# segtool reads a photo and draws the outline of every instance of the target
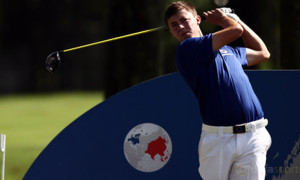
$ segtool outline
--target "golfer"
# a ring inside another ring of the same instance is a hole
[[[243,69],[246,66],[251,66],[262,62],[268,59],[270,55],[264,43],[259,36],[254,33],[247,25],[242,22],[236,14],[233,14],[229,8],[217,9],[202,13],[208,22],[221,27],[219,31],[205,35],[203,35],[199,26],[201,22],[201,18],[197,13],[194,6],[185,2],[179,1],[171,4],[167,9],[165,13],[165,20],[169,28],[171,35],[181,43],[177,48],[176,59],[176,65],[179,71],[198,99],[201,114],[203,118],[202,132],[199,145],[199,159],[200,163],[199,172],[201,176],[204,180],[236,180],[241,179],[246,180],[261,180],[265,178],[265,174],[266,154],[271,144],[271,138],[265,127],[268,122],[264,117],[264,113],[260,103],[252,88],[248,78]],[[241,37],[246,47],[231,47],[226,45]]]

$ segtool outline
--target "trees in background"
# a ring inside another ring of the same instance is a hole
[[[31,1],[11,1],[5,0],[0,2],[0,93],[38,92],[68,90],[104,90],[108,97],[123,89],[146,80],[168,73],[176,71],[174,63],[175,51],[177,44],[176,40],[169,35],[168,30],[138,36],[71,52],[64,53],[62,66],[58,72],[54,73],[47,72],[44,66],[47,55],[53,51],[67,49],[72,47],[164,25],[163,18],[163,11],[171,1],[147,0],[117,0],[113,1],[105,0],[80,0],[76,1],[60,0],[47,1],[43,0]],[[300,61],[296,54],[300,49],[298,43],[300,31],[299,8],[299,1],[295,0],[282,1],[276,0],[255,0],[248,4],[244,1],[231,0],[228,6],[234,8],[239,16],[262,37],[271,52],[271,60],[255,68],[273,69],[300,68]],[[216,8],[212,0],[187,0],[197,6],[199,12]],[[209,33],[217,28],[204,22],[201,26],[205,33]]]

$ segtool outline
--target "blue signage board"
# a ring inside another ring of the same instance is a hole
[[[121,92],[99,104],[78,118],[57,135],[37,158],[24,177],[25,180],[45,180],[49,179],[64,180],[68,179],[77,180],[127,180],[201,179],[198,170],[199,165],[198,158],[198,145],[200,138],[202,121],[197,102],[192,92],[178,73],[173,73],[137,85]],[[299,82],[300,76],[300,71],[246,71],[265,112],[265,116],[269,121],[268,129],[272,137],[273,142],[268,154],[266,169],[266,179],[286,179],[300,178],[300,124],[298,116],[300,97],[300,86]]]

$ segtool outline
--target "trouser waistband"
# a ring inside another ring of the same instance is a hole
[[[234,126],[212,126],[204,124],[203,123],[202,130],[209,133],[221,133],[219,132],[230,134],[239,134],[249,132],[253,132],[256,130],[264,127],[267,126],[268,122],[268,120],[264,118],[251,122]]]

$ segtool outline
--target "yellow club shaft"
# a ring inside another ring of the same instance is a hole
[[[161,27],[150,29],[138,32],[125,35],[109,39],[96,42],[80,46],[64,50],[63,51],[63,52],[67,52],[79,49],[88,47],[101,44],[113,41],[122,39],[130,37],[139,35],[147,33],[154,32],[160,30],[168,28],[165,26],[161,26]]]

